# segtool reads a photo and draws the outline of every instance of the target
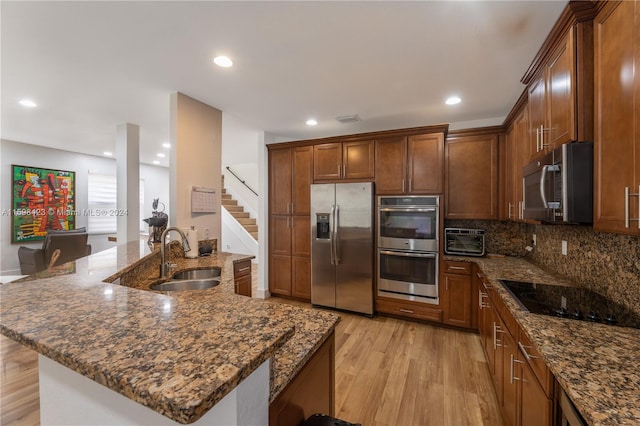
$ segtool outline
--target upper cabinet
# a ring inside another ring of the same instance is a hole
[[[499,210],[499,218],[503,220],[520,221],[524,221],[523,212],[523,206],[524,200],[522,180],[523,176],[523,171],[522,166],[527,163],[530,155],[529,120],[530,115],[526,103],[518,112],[515,118],[507,130],[506,137],[501,142],[501,164],[500,162],[501,175],[500,182],[502,190],[501,203]]]
[[[527,163],[567,142],[593,140],[594,99],[593,94],[593,20],[598,6],[597,2],[576,2],[568,2],[565,9],[552,29],[521,80],[527,86],[528,102],[528,138],[529,142],[528,155],[524,158]],[[507,128],[513,121],[507,121]]]
[[[444,150],[444,132],[436,132],[406,136],[396,136],[378,139],[375,144],[376,156],[375,179],[377,194],[441,194],[443,190]]]
[[[312,183],[313,149],[312,145],[294,148],[274,149],[269,152],[269,188],[270,214],[282,215],[301,214],[310,214],[310,185]]]
[[[319,144],[313,147],[314,161],[313,176],[315,181],[333,181],[343,179],[358,179],[369,180],[374,178],[374,166],[375,162],[374,145],[374,140],[365,140],[361,141],[339,142]]]
[[[622,2],[607,2],[594,21],[595,44],[595,92],[596,106],[594,152],[594,186],[595,194],[594,229],[601,231],[640,235],[640,131],[640,74],[640,5],[636,0]]]
[[[532,150],[534,154],[552,149],[557,146],[577,139],[576,132],[575,96],[576,68],[574,41],[574,31],[571,27],[545,65],[529,86],[529,119],[532,142],[536,144]]]
[[[445,190],[445,219],[498,219],[498,143],[499,135],[495,133],[481,134],[480,135],[451,133],[447,138],[445,152],[446,185]]]

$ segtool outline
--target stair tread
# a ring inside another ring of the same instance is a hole
[[[232,195],[227,193],[226,189],[222,187],[221,194],[221,203],[225,208],[244,229],[258,242],[258,226],[255,218],[251,218],[249,212],[245,212],[243,206],[239,205],[237,200],[233,199]]]

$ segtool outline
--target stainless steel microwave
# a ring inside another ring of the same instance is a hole
[[[593,223],[593,142],[571,142],[563,145],[541,158],[523,167],[523,182],[524,196],[523,215],[525,219],[533,219],[551,223]]]

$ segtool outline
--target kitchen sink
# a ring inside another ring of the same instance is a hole
[[[176,291],[199,290],[215,287],[220,283],[220,279],[210,278],[201,278],[199,279],[184,279],[180,280],[174,279],[167,282],[154,284],[150,286],[150,290],[161,291]]]
[[[221,274],[221,268],[204,268],[202,269],[195,269],[186,271],[178,272],[172,276],[172,280],[191,280],[198,279],[219,278]]]

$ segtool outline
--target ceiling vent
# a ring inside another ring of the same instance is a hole
[[[354,115],[349,115],[337,117],[336,120],[344,124],[352,123],[356,122],[361,121],[360,117],[356,114],[352,114]]]

